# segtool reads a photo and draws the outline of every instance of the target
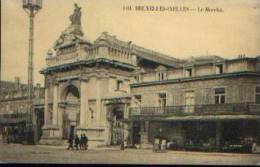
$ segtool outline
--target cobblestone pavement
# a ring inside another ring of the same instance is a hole
[[[241,154],[219,153],[186,152],[182,151],[169,151],[166,153],[153,153],[152,150],[146,149],[148,150],[127,149],[123,151],[119,150],[119,147],[107,148],[92,148],[86,151],[67,151],[64,147],[46,146],[28,146],[16,144],[0,144],[0,162],[4,163],[69,163],[75,164],[76,163],[86,163],[91,164],[95,163],[110,164],[174,164],[208,164],[221,165],[225,164],[230,165],[260,165],[260,154]]]

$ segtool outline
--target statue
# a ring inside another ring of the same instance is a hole
[[[83,34],[81,26],[81,7],[79,7],[76,3],[74,4],[75,8],[73,13],[69,18],[71,22],[71,23],[61,34],[58,40],[55,42],[54,47],[55,49],[64,43],[68,42],[72,42],[72,41],[76,40],[77,36],[83,36]]]
[[[79,7],[75,2],[74,6],[75,6],[74,12],[70,17],[71,24],[72,24],[75,25],[73,24],[81,25],[81,7]]]

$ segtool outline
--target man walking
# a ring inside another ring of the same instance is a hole
[[[82,150],[84,146],[84,139],[83,134],[81,134],[80,141],[80,150]]]
[[[71,147],[72,150],[74,150],[73,145],[73,135],[70,135],[68,142],[69,143],[69,147],[67,149],[68,151]]]
[[[76,133],[75,137],[75,141],[74,139],[76,150],[78,150],[78,146],[80,142],[78,135]]]
[[[84,149],[87,150],[88,148],[88,138],[84,133],[83,135]]]

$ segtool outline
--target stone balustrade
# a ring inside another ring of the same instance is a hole
[[[75,50],[75,52],[65,52],[57,54],[57,56],[50,57],[46,59],[47,65],[47,67],[57,66],[60,65],[72,63],[79,61],[90,60],[98,59],[101,58],[128,64],[133,65],[135,66],[136,64],[135,60],[129,51],[124,51],[121,49],[117,49],[108,47],[100,46],[96,46],[98,47],[84,48],[80,48]]]

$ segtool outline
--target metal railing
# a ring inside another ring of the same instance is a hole
[[[260,104],[244,103],[234,103],[230,104],[218,104],[198,105],[185,105],[175,106],[155,107],[134,107],[130,108],[129,112],[129,116],[177,116],[198,115],[234,115],[238,114],[255,115],[260,115]]]

